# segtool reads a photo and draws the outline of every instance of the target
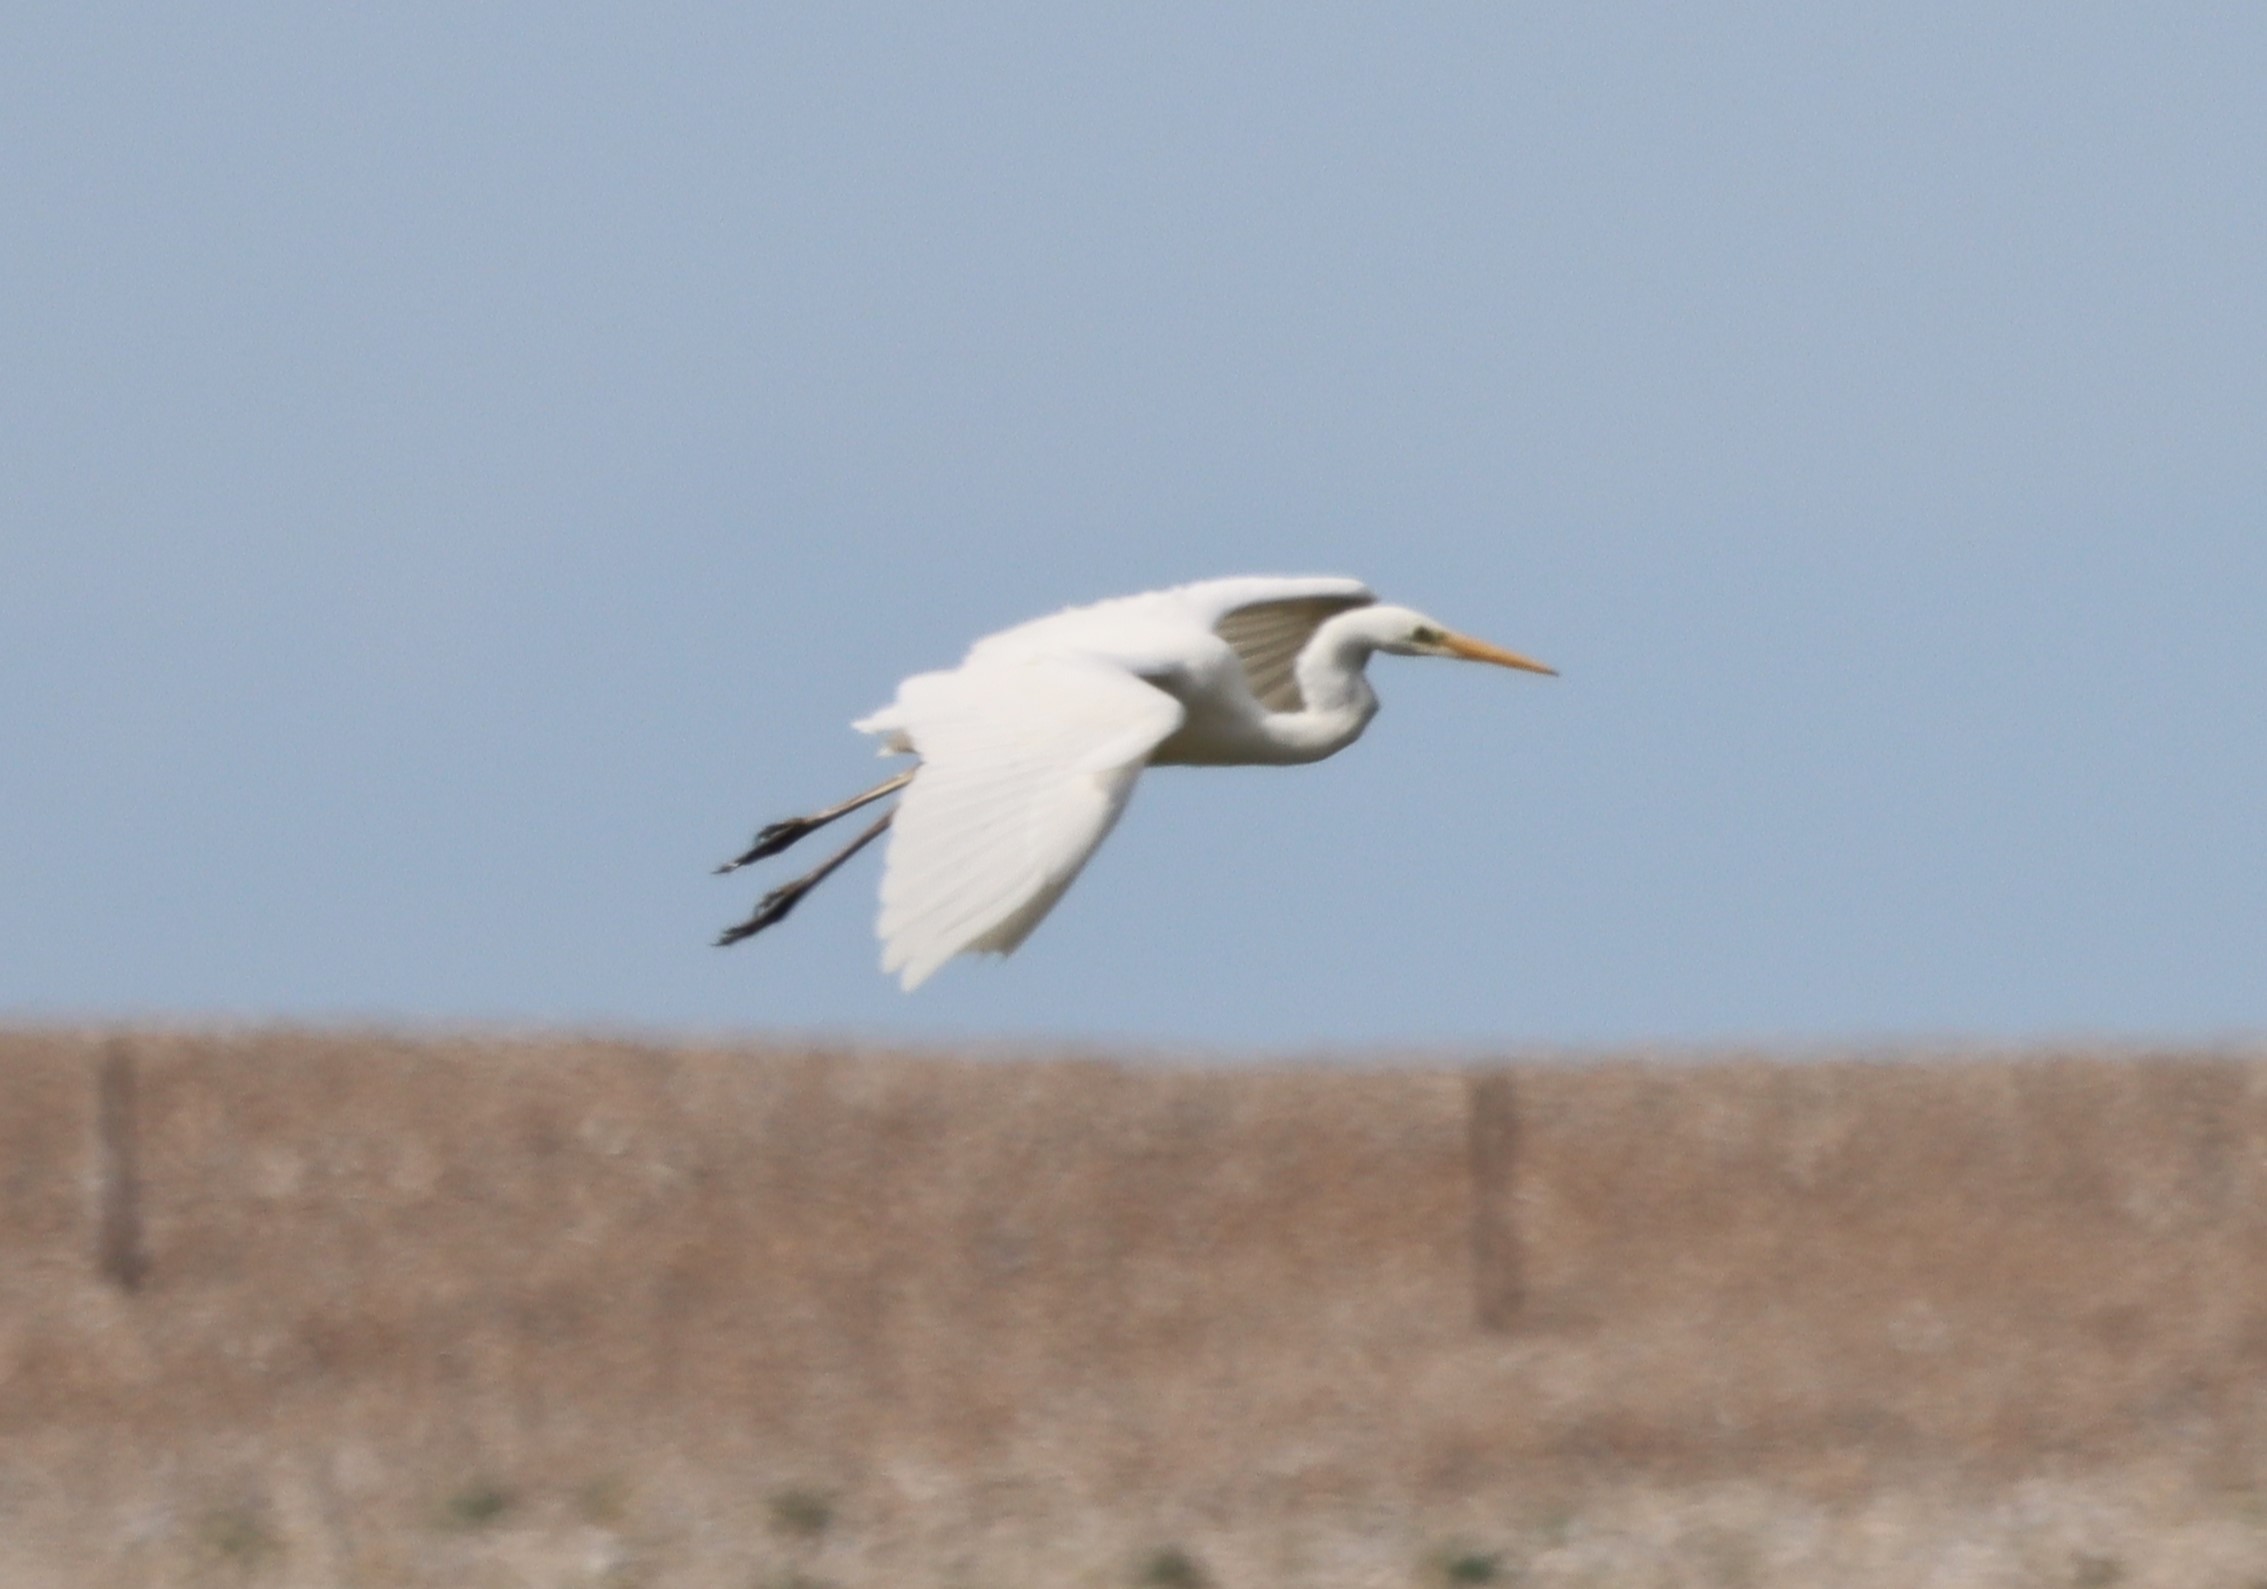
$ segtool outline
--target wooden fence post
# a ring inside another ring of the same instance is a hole
[[[135,1051],[128,1039],[114,1039],[104,1049],[96,1075],[96,1263],[102,1276],[126,1292],[137,1291],[147,1274],[150,1263],[143,1242],[137,1143],[138,1078]]]
[[[1516,1216],[1515,1177],[1518,1140],[1517,1100],[1512,1076],[1504,1071],[1472,1072],[1467,1077],[1471,1268],[1475,1323],[1481,1330],[1500,1334],[1514,1328],[1525,1298],[1524,1262]]]

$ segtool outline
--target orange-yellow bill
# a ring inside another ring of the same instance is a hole
[[[1441,641],[1443,648],[1457,657],[1489,663],[1555,677],[1557,670],[1531,658],[1469,637],[1451,633]]]

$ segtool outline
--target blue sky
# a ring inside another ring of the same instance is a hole
[[[507,1022],[1242,1046],[2210,1037],[2267,1029],[2267,95],[2267,12],[2241,6],[284,6],[30,6],[0,69],[0,1014]],[[987,631],[1070,602],[1220,573],[1336,571],[1564,669],[1559,681],[1386,657],[1370,736],[1315,769],[1156,774],[1070,898],[1015,960],[957,965],[910,999],[875,971],[872,864],[848,872],[779,931],[727,954],[707,945],[765,883],[706,875],[762,821],[861,787],[878,766],[846,723]]]

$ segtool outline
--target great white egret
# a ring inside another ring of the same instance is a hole
[[[718,937],[723,947],[779,922],[806,893],[893,826],[881,890],[882,966],[911,991],[958,952],[1012,953],[1051,910],[1121,814],[1141,771],[1148,765],[1288,765],[1322,760],[1358,739],[1379,707],[1363,670],[1374,652],[1459,658],[1551,675],[1547,665],[1457,633],[1410,608],[1381,604],[1361,582],[1343,577],[1241,577],[1200,582],[1065,610],[977,640],[959,667],[905,678],[891,704],[852,725],[881,739],[881,754],[914,754],[916,765],[835,806],[767,826],[721,873],[776,854],[817,828],[903,789],[901,801],[820,866],[766,894],[751,916]]]

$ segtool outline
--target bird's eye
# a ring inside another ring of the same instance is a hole
[[[1441,643],[1444,633],[1437,628],[1420,625],[1415,628],[1411,637],[1416,643],[1429,645]]]

